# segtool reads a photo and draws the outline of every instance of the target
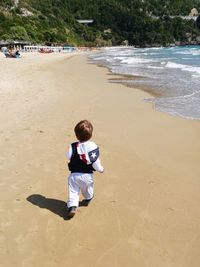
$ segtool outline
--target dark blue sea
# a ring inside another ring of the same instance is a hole
[[[133,79],[126,79],[125,76],[122,82],[130,86],[144,89],[145,88],[153,93],[154,96],[144,100],[154,104],[156,110],[189,119],[193,119],[200,120],[200,46],[179,46],[181,47],[159,48],[146,48],[118,47],[106,48],[90,56],[90,59],[97,64],[100,64],[109,68],[111,72],[118,74],[123,74],[133,76]]]

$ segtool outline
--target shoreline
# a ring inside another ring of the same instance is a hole
[[[105,66],[112,74],[117,76],[112,79],[108,79],[112,82],[116,83],[121,82],[122,84],[131,88],[136,88],[149,93],[152,97],[151,101],[157,111],[166,113],[170,115],[198,121],[200,120],[200,114],[198,106],[199,91],[198,86],[199,69],[198,65],[188,64],[178,60],[178,55],[176,58],[176,54],[188,53],[188,60],[196,59],[199,52],[197,46],[193,52],[192,48],[189,52],[184,50],[183,51],[169,50],[157,50],[152,52],[153,56],[146,56],[146,51],[143,57],[143,49],[134,56],[134,50],[120,50],[112,49],[104,53],[98,53],[96,57],[91,57],[91,59],[95,64],[99,65],[98,61],[103,63],[99,66]],[[138,60],[142,62],[146,60],[151,63],[143,63],[138,65],[138,67],[134,65]],[[142,75],[130,74],[135,72]],[[158,58],[161,53],[161,59]],[[165,59],[161,60],[164,56],[165,54]],[[172,57],[174,54],[174,62]],[[151,102],[149,98],[147,102]],[[178,83],[180,79],[182,82]],[[129,74],[123,74],[125,73],[131,73]]]
[[[93,62],[92,59],[89,58],[89,59],[91,62],[93,64],[97,66],[102,68],[106,68],[108,70],[109,74],[110,75],[114,77],[107,80],[114,83],[115,83],[119,81],[119,83],[129,88],[140,90],[147,93],[148,94],[154,98],[156,97],[160,97],[165,96],[158,92],[156,94],[155,90],[153,90],[151,86],[140,85],[132,84],[134,85],[128,84],[127,83],[128,81],[132,81],[140,79],[145,79],[146,77],[144,76],[127,74],[113,73],[108,66],[107,66]],[[124,79],[125,78],[127,79]]]
[[[110,83],[108,70],[89,63],[86,55],[79,54],[67,57],[28,57],[19,61],[7,61],[0,66],[2,74],[0,85],[4,90],[0,91],[0,142],[1,146],[0,167],[1,172],[0,191],[0,229],[1,233],[0,244],[1,251],[0,256],[3,267],[17,266],[30,267],[79,266],[86,267],[124,266],[128,267],[137,266],[144,267],[148,266],[177,267],[199,266],[200,262],[199,250],[200,242],[199,234],[200,172],[199,168],[200,146],[200,122],[174,117],[154,110],[142,100],[150,95],[138,89],[133,90],[119,83]],[[95,198],[88,207],[79,207],[76,216],[71,220],[65,220],[67,191],[67,177],[69,173],[66,164],[65,152],[69,144],[75,140],[73,129],[76,123],[85,118],[91,120],[94,126],[94,140],[100,147],[102,164],[105,168],[104,174],[95,173]]]

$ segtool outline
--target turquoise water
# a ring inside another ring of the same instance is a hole
[[[120,74],[126,74],[136,76],[142,76],[142,79],[124,80],[124,82],[131,86],[151,88],[152,92],[161,96],[159,97],[146,99],[154,104],[156,109],[160,111],[169,113],[169,114],[183,117],[189,119],[195,119],[200,120],[200,46],[181,46],[183,47],[157,48],[145,48],[138,49],[131,47],[113,47],[104,49],[90,57],[95,63],[104,65],[110,69],[113,73]]]

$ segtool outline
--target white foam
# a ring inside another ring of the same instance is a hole
[[[182,69],[180,70],[192,72],[200,74],[200,67],[193,67],[188,65],[180,64],[172,62],[168,62],[166,65],[167,68]]]
[[[128,58],[124,58],[122,61],[122,63],[132,64],[130,65],[135,64],[141,64],[146,63],[153,62],[153,60],[145,59],[143,58],[132,57]]]
[[[195,55],[200,55],[200,50],[195,50],[197,51],[192,51],[192,55],[197,56]]]
[[[170,62],[167,62],[166,67],[171,68],[178,68],[183,69],[181,68],[185,67],[185,65],[179,64],[172,62],[168,61]]]
[[[199,100],[200,92],[193,92],[192,94],[174,97],[153,98],[143,99],[147,102],[153,103],[155,107],[156,110],[163,112],[165,112],[174,116],[179,116],[184,118],[196,120],[200,120],[200,115]]]
[[[164,69],[164,67],[153,66],[149,66],[146,68],[153,69]]]
[[[187,55],[191,55],[192,54],[191,51],[185,51],[187,50],[183,51],[176,51],[175,54],[180,54]]]

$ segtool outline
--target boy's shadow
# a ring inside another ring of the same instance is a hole
[[[27,201],[28,201],[34,205],[38,206],[38,207],[47,209],[63,218],[64,220],[68,220],[67,211],[67,205],[65,201],[49,198],[47,198],[39,194],[34,194],[27,197]]]

